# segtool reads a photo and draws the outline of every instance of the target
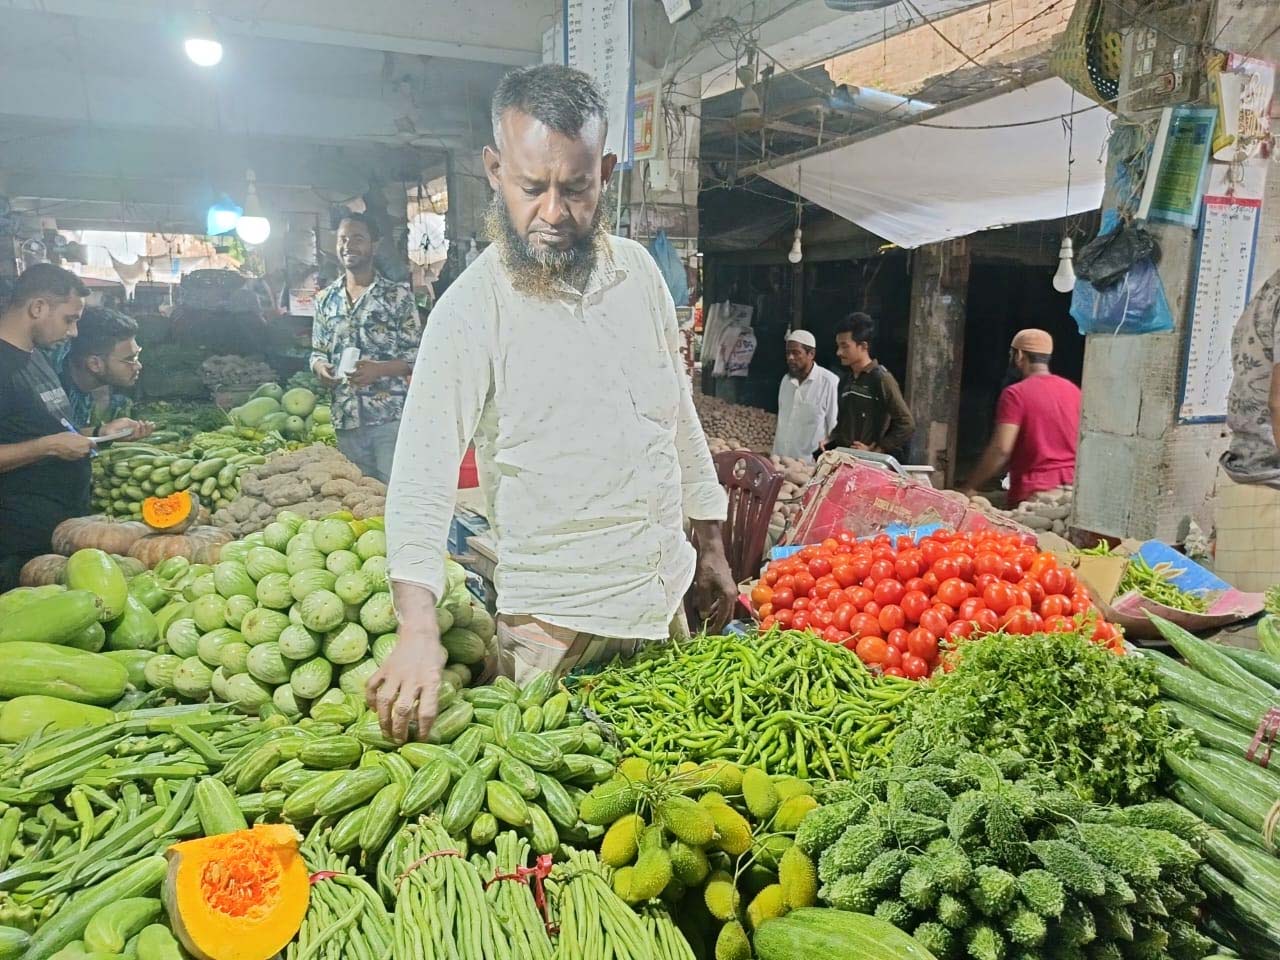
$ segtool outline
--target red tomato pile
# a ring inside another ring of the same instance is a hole
[[[1098,615],[1085,587],[1077,582],[1074,571],[1061,565],[1053,554],[1040,552],[1018,535],[994,532],[963,534],[940,530],[916,543],[904,536],[894,542],[886,535],[862,542],[846,532],[769,565],[750,595],[762,628],[807,630],[854,650],[865,663],[889,674],[917,679],[929,676],[939,662],[940,646],[973,635],[1001,630],[1015,634],[1071,631],[1092,620],[1094,640],[1121,652],[1121,633]]]

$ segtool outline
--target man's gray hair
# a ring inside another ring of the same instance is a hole
[[[534,118],[552,130],[569,137],[578,138],[586,127],[598,121],[602,133],[607,126],[606,105],[599,89],[589,75],[577,69],[555,64],[542,64],[512,70],[501,79],[492,99],[491,113],[495,145],[501,146],[501,120],[507,112],[514,110]]]

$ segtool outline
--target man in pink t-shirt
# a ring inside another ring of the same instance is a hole
[[[965,493],[980,491],[1007,467],[1010,479],[1009,506],[1014,506],[1039,492],[1073,484],[1081,410],[1081,391],[1075,384],[1050,372],[1049,365],[1053,349],[1052,336],[1043,330],[1027,329],[1017,333],[1011,344],[1011,364],[1022,379],[1003,390],[997,406],[995,430],[987,447],[969,479]]]

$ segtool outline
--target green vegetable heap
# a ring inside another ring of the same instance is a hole
[[[1164,751],[1186,749],[1190,738],[1176,730],[1158,696],[1150,665],[1140,658],[1120,656],[1089,640],[1085,633],[1042,634],[1029,637],[995,634],[961,645],[953,671],[934,681],[932,695],[915,700],[908,723],[935,744],[952,743],[959,737],[978,752],[991,753],[1014,747],[1087,798],[1101,802],[1136,802],[1151,798],[1158,780]]]
[[[885,754],[905,706],[919,689],[914,681],[871,673],[852,652],[802,631],[775,631],[763,635],[701,637],[688,644],[672,644],[627,662],[616,662],[598,674],[579,678],[579,694],[586,706],[613,724],[629,755],[663,763],[720,760],[762,767],[772,774],[792,774],[802,778],[847,776]]]
[[[948,747],[925,752],[922,738],[903,735],[895,749],[896,764],[866,772],[858,781],[828,788],[824,805],[808,815],[796,835],[796,843],[819,862],[820,899],[839,909],[873,914],[910,933],[939,960],[964,956],[979,960],[1108,957],[1200,960],[1211,944],[1195,927],[1204,893],[1194,879],[1201,856],[1178,836],[1197,821],[1175,805],[1161,801],[1123,809],[1097,806],[1081,800],[1010,750],[993,758]]]

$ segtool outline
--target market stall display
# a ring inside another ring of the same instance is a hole
[[[1073,507],[1073,488],[1063,487],[1054,490],[1037,492],[1011,510],[1002,510],[993,506],[986,497],[975,495],[969,499],[972,505],[993,516],[1002,517],[1035,531],[1046,531],[1065,536]]]
[[[771,450],[776,432],[777,416],[759,408],[732,403],[713,396],[695,392],[693,396],[695,408],[704,431],[708,438],[719,438],[726,450],[746,449],[756,452],[767,453]],[[712,453],[719,452],[716,448],[716,441],[712,441]]]
[[[1015,634],[1068,630],[1088,620],[1095,640],[1117,647],[1120,633],[1103,620],[1074,571],[1021,535],[990,530],[960,535],[940,530],[916,541],[906,535],[893,540],[885,535],[862,541],[844,531],[768,565],[750,595],[762,628],[809,630],[831,643],[850,645],[864,661],[894,676],[922,679],[938,667],[941,642],[999,629]]]
[[[1265,652],[1228,648],[1156,621],[1186,665],[1100,637],[1095,614],[1081,610],[1041,616],[1040,630],[972,614],[973,631],[956,631],[939,642],[938,671],[927,683],[896,676],[884,664],[806,630],[768,630],[682,641],[560,681],[472,685],[493,620],[467,593],[459,567],[439,612],[455,662],[441,691],[440,712],[424,743],[388,741],[364,701],[363,680],[396,641],[378,522],[281,512],[262,530],[227,544],[215,566],[175,559],[138,572],[94,545],[72,552],[62,578],[67,581],[0,595],[0,955],[22,960],[289,960],[455,957],[595,960],[785,959],[822,951],[892,960],[1196,960],[1233,945],[1244,956],[1280,943],[1272,907],[1280,877],[1275,853],[1280,778],[1263,765],[1280,726],[1280,661]],[[924,538],[920,544],[836,542],[798,559],[890,564],[869,589],[900,580],[899,561],[929,560],[918,576],[935,600],[951,580],[1075,601],[1066,569],[1020,542],[977,536]],[[100,533],[108,539],[138,532],[113,521]],[[947,567],[968,557],[974,581]]]

